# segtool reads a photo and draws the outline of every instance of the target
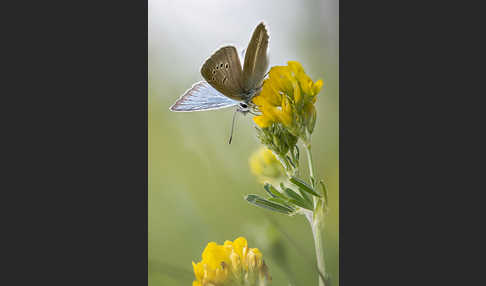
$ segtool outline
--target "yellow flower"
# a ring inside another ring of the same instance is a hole
[[[208,243],[202,254],[202,261],[197,263],[192,262],[196,279],[193,283],[193,286],[237,286],[241,285],[256,286],[265,286],[271,279],[261,253],[257,248],[248,248],[246,238],[240,237],[232,241],[225,241],[223,245],[219,245],[214,242]]]
[[[272,151],[264,147],[261,147],[250,156],[249,161],[250,168],[253,174],[257,176],[262,182],[269,180],[277,179],[285,175],[282,165]]]
[[[261,128],[267,128],[271,126],[275,123],[280,123],[294,135],[299,137],[304,135],[305,129],[311,134],[314,126],[308,125],[316,122],[308,119],[310,113],[314,113],[311,117],[315,115],[315,110],[314,105],[318,94],[323,84],[322,79],[314,82],[308,76],[299,62],[293,61],[289,61],[287,66],[275,66],[270,69],[269,76],[264,82],[261,93],[253,98],[253,103],[257,105],[261,114],[253,118],[254,122]]]
[[[312,98],[313,103],[315,102],[317,93],[319,93],[320,90],[323,84],[323,80],[319,80],[314,83],[305,73],[300,63],[295,61],[290,61],[289,60],[288,65],[294,75],[298,81],[301,88],[304,93],[308,95]]]
[[[296,81],[292,79],[289,69],[286,67],[277,66],[272,68],[269,73],[269,79],[265,80],[261,93],[254,98],[253,101],[259,108],[263,115],[253,117],[256,124],[263,128],[270,126],[274,122],[280,122],[287,126],[291,124],[292,120],[291,106],[289,100],[283,93],[284,91],[288,94],[293,94],[294,87],[296,86]]]

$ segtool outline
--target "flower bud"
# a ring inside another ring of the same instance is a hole
[[[280,162],[277,158],[272,151],[264,147],[261,147],[250,156],[249,161],[250,168],[253,174],[258,177],[261,182],[277,180],[282,177],[285,176],[285,172]]]

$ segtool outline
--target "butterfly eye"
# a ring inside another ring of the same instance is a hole
[[[243,108],[248,108],[248,105],[244,103],[240,103],[240,106]]]

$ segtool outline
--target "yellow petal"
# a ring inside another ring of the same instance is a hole
[[[262,254],[258,249],[259,248],[251,248],[250,250],[254,255],[256,263],[256,266],[261,266],[263,263],[263,258],[262,260],[263,255]]]
[[[270,83],[276,90],[285,92],[291,92],[292,90],[292,86],[290,82],[291,78],[292,78],[290,69],[286,66],[275,66],[277,67],[273,67],[270,71],[269,77]]]
[[[264,171],[263,164],[261,164],[260,159],[259,153],[255,153],[250,157],[249,162],[250,168],[252,173],[256,175],[261,175],[263,172]]]
[[[253,121],[261,128],[265,128],[270,126],[273,122],[269,117],[262,115],[258,116],[254,116],[253,118]]]
[[[258,106],[264,106],[267,102],[265,98],[262,94],[261,92],[260,95],[255,96],[252,100],[252,102]]]
[[[285,98],[282,102],[282,110],[278,113],[279,117],[279,121],[283,123],[284,125],[288,127],[291,125],[292,121],[292,108],[289,101]]]
[[[220,267],[222,262],[229,264],[229,255],[228,251],[224,246],[216,244],[215,242],[209,242],[202,254],[203,262],[207,264],[210,268],[215,269]]]
[[[261,97],[265,99],[269,104],[274,105],[280,105],[281,97],[281,96],[278,89],[271,81],[267,80],[268,81],[264,83],[261,93],[256,97]]]
[[[303,92],[306,94],[311,95],[312,93],[312,86],[313,82],[312,82],[311,78],[304,73],[301,73],[296,76],[298,80]]]
[[[296,75],[300,73],[303,73],[304,71],[302,66],[299,62],[295,61],[288,61],[288,63],[287,63],[290,68],[294,73]]]
[[[259,250],[258,248],[251,248],[252,251],[256,254],[261,256],[262,254]]]
[[[241,257],[243,256],[243,252],[244,248],[247,248],[247,240],[243,237],[237,237],[239,238],[235,239],[233,243],[234,251]]]
[[[195,275],[195,276],[197,280],[202,280],[204,276],[204,268],[201,262],[197,263],[192,262],[193,268]]]
[[[292,81],[293,89],[293,97],[296,103],[298,103],[300,102],[302,97],[301,94],[299,86],[296,80],[294,80]]]
[[[276,106],[266,105],[261,108],[262,114],[265,116],[270,120],[274,122],[277,121],[279,121],[279,115],[278,115],[281,109],[281,106]]]
[[[314,95],[318,94],[321,89],[323,85],[323,81],[321,80],[316,81],[313,85],[312,90],[313,88],[313,93]]]
[[[263,160],[265,164],[269,165],[276,161],[277,160],[275,156],[271,150],[264,148],[262,154],[263,152]]]
[[[260,107],[266,106],[269,105],[276,106],[280,105],[281,97],[278,93],[275,92],[272,88],[267,85],[268,86],[264,86],[264,88],[260,94],[256,96],[252,99],[253,103]]]
[[[232,246],[233,242],[228,240],[227,239],[224,243],[224,246]]]

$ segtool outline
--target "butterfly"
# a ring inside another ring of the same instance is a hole
[[[236,110],[244,114],[255,110],[256,106],[251,101],[254,96],[260,92],[269,62],[267,53],[269,37],[266,27],[262,22],[255,28],[245,53],[243,67],[241,65],[239,56],[237,50],[234,46],[225,46],[220,48],[210,57],[205,61],[201,68],[201,73],[204,79],[196,83],[181,96],[170,108],[171,111],[178,112],[185,112],[202,111],[219,109],[228,107],[237,106]],[[235,116],[233,116],[233,130]]]

